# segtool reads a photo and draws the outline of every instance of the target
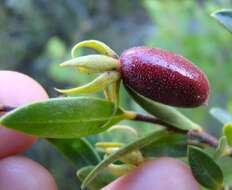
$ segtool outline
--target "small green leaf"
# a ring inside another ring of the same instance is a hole
[[[188,153],[188,157],[190,166],[194,176],[199,183],[203,186],[210,189],[217,190],[223,186],[223,174],[221,169],[217,163],[208,155],[205,153],[199,148],[191,146],[189,146]]]
[[[118,160],[122,157],[135,150],[139,150],[139,149],[152,143],[160,139],[163,135],[167,133],[168,132],[163,129],[162,129],[155,131],[133,142],[126,145],[114,153],[110,155],[107,157],[96,166],[90,173],[83,182],[82,187],[83,188],[87,186],[88,186],[89,182],[90,184],[102,170],[110,164]]]
[[[97,165],[100,161],[101,160],[98,154],[87,140],[83,138],[78,138],[74,139],[46,139],[54,146],[67,158],[74,164],[77,169],[78,169],[84,166],[91,165]]]
[[[232,32],[232,10],[230,9],[226,10],[225,8],[224,10],[220,10],[213,13],[210,15],[213,17],[220,23],[229,31]]]
[[[232,124],[230,123],[229,123],[225,125],[223,129],[224,135],[227,137],[228,143],[231,147],[232,145]]]
[[[90,190],[98,190],[104,187],[113,181],[118,177],[114,175],[106,168],[100,172],[97,178],[89,183],[87,187]],[[82,182],[89,174],[94,168],[94,166],[88,166],[83,168],[79,170],[78,169],[77,175],[80,181]]]
[[[224,110],[220,108],[218,108],[214,107],[216,108],[211,108],[210,110],[210,114],[216,119],[223,124],[232,123],[232,115],[231,115]]]
[[[159,157],[163,156],[174,157],[185,157],[187,154],[187,137],[184,135],[169,133],[164,135],[160,138],[160,139],[154,142],[149,145],[144,147],[140,150],[145,157]]]
[[[153,115],[171,125],[182,130],[190,130],[194,129],[199,130],[200,128],[200,126],[193,122],[185,116],[179,112],[175,109],[171,107],[151,100],[135,92],[135,91],[128,87],[126,87],[126,88],[128,92],[137,103],[145,110],[149,113]]]
[[[84,97],[77,97],[73,98],[56,98],[40,102],[34,103],[18,108],[11,112],[3,116],[0,121],[0,124],[6,127],[18,130],[24,132],[28,134],[49,138],[77,138],[90,135],[96,134],[106,130],[108,128],[114,124],[124,119],[124,114],[122,110],[118,109],[115,115],[112,116],[112,114],[114,110],[114,104],[108,101],[96,98]],[[108,120],[111,115],[113,119],[106,126],[102,127]]]

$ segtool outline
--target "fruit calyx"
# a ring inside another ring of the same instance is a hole
[[[72,59],[71,59],[60,64],[61,67],[76,67],[80,72],[89,73],[102,73],[96,79],[85,85],[79,87],[68,89],[59,89],[55,88],[55,90],[61,93],[69,95],[71,94],[74,95],[85,93],[92,93],[97,92],[103,90],[106,98],[111,101],[118,103],[118,99],[119,87],[121,78],[120,69],[121,66],[118,58],[119,56],[109,47],[105,43],[95,40],[87,40],[78,43],[73,47],[71,51]],[[86,47],[91,48],[95,50],[101,54],[95,54],[77,57],[77,50],[82,47]],[[110,93],[109,86],[112,86],[112,92]]]

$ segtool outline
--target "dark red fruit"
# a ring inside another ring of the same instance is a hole
[[[122,78],[125,85],[131,88],[140,94],[153,100],[162,103],[173,106],[184,107],[196,107],[201,105],[207,102],[208,97],[209,93],[209,86],[207,78],[203,72],[188,60],[183,57],[167,51],[157,48],[140,47],[136,47],[125,51],[120,57],[121,69]]]

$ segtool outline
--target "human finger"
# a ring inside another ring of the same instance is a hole
[[[29,103],[34,101],[43,100],[48,98],[47,94],[40,84],[33,79],[23,74],[17,72],[11,71],[0,71],[0,107],[2,106],[15,107]],[[26,134],[9,129],[0,126],[0,158],[15,154],[20,153],[24,151],[30,147],[36,138],[32,136],[26,135]]]

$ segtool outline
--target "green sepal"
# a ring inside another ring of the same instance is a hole
[[[68,89],[59,89],[55,88],[55,90],[61,93],[70,95],[74,95],[86,93],[92,93],[97,92],[104,89],[110,85],[111,84],[119,80],[120,79],[120,75],[118,72],[114,71],[109,71],[111,72],[106,72],[97,77],[96,79],[89,83],[85,85],[79,87]]]
[[[77,52],[77,48],[78,49],[82,47],[86,47],[95,49],[96,51],[102,54],[112,57],[117,58],[118,56],[111,48],[104,43],[100,41],[96,40],[84,40],[86,41],[82,41],[78,43],[73,47],[71,51],[72,57],[76,57]]]
[[[85,72],[95,73],[100,72],[117,70],[120,68],[120,64],[118,60],[114,58],[108,56],[102,55],[86,55],[88,56],[83,56],[71,59],[60,64],[61,67],[76,67],[80,69],[80,71]]]

